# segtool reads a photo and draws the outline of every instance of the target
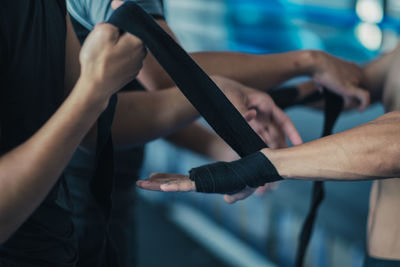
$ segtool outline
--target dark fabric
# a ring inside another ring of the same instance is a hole
[[[121,266],[131,267],[136,265],[137,259],[136,253],[137,249],[135,219],[135,205],[136,199],[135,182],[138,178],[144,155],[144,145],[131,148],[117,149],[114,154],[116,167],[115,171],[114,192],[112,193],[113,205],[109,226],[110,235],[116,248],[118,261]],[[73,220],[78,241],[79,255],[79,259],[77,263],[77,267],[95,266],[101,257],[98,252],[101,250],[103,242],[101,233],[104,233],[107,224],[104,220],[96,202],[91,193],[89,187],[89,178],[93,176],[94,166],[94,155],[78,150],[73,157],[69,165],[65,171],[73,205]],[[80,42],[82,43],[90,32],[72,17],[71,20]],[[120,91],[145,91],[145,88],[135,79]]]
[[[111,219],[112,201],[111,197],[114,187],[114,150],[111,132],[111,128],[117,102],[117,96],[116,94],[111,97],[107,109],[102,113],[97,122],[97,143],[96,148],[94,173],[90,181],[89,186],[94,198],[102,212],[105,225],[103,233],[99,233],[99,236],[103,236],[103,240],[102,245],[98,253],[100,255],[99,260],[95,266],[102,266],[106,267],[111,266],[119,267],[118,258],[116,254],[116,250],[113,244],[109,229],[109,224]]]
[[[110,224],[110,233],[117,249],[118,256],[120,265],[126,267],[136,266],[137,260],[136,220],[135,209],[136,198],[135,183],[139,175],[139,171],[143,161],[143,147],[133,148],[115,151],[115,157],[116,167],[114,192],[112,196],[113,200],[113,206]],[[104,232],[105,223],[101,213],[89,189],[89,179],[93,172],[94,155],[89,154],[79,149],[74,156],[66,171],[67,181],[71,193],[71,197],[73,204],[73,220],[78,241],[79,259],[77,263],[77,267],[86,267],[94,266],[100,257],[98,253],[102,244],[102,236],[98,234]]]
[[[60,0],[0,1],[0,26],[2,58],[2,65],[0,97],[0,120],[1,130],[0,153],[6,153],[28,139],[46,122],[62,103],[64,92],[65,43],[66,29],[65,21],[66,9],[64,1]],[[73,228],[68,209],[68,193],[63,185],[65,181],[62,177],[43,202],[26,221],[0,248],[0,266],[74,266],[77,256],[73,240]]]
[[[275,168],[262,152],[257,152],[255,153],[232,162],[219,162],[195,168],[190,171],[190,179],[196,183],[196,189],[198,192],[211,193],[227,193],[232,194],[240,191],[247,186],[256,188],[263,185],[268,182],[274,182],[282,179]]]
[[[283,109],[298,105],[304,105],[316,102],[317,101],[322,100],[323,96],[322,92],[317,91],[305,96],[300,99],[297,98],[299,98],[299,94],[298,89],[296,86],[287,86],[289,87],[285,87],[274,89],[268,92],[271,97],[274,101],[277,106]]]
[[[254,153],[267,146],[262,140],[251,128],[244,119],[215,84],[207,75],[175,41],[144,11],[139,6],[132,2],[126,2],[114,12],[108,22],[123,30],[131,33],[139,37],[174,81],[181,91],[186,96],[215,131],[241,156],[245,156]]]
[[[303,266],[304,262],[304,259],[308,244],[310,240],[318,209],[324,198],[325,194],[323,182],[319,181],[313,183],[313,188],[312,199],[310,209],[307,216],[300,233],[299,244],[297,251],[296,258],[296,266],[299,267]],[[325,107],[324,114],[324,126],[322,136],[327,136],[331,134],[333,130],[334,125],[342,110],[343,106],[343,98],[325,89],[324,92]]]
[[[380,259],[371,257],[367,254],[366,254],[363,265],[363,267],[400,267],[400,260],[394,260]]]

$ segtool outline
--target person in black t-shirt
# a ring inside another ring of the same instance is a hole
[[[81,49],[65,9],[65,2],[61,0],[28,0],[0,1],[0,130],[0,266],[75,266],[77,256],[72,225],[68,211],[68,192],[62,172],[78,145],[90,150],[95,142],[96,126],[92,127],[100,114],[107,107],[110,96],[134,78],[140,70],[145,53],[141,41],[129,34],[121,34],[118,29],[108,24],[97,25]],[[165,91],[149,93],[141,92],[120,93],[112,131],[117,144],[140,143],[164,135],[193,121],[200,115],[175,87]],[[248,120],[254,119],[256,125],[265,125],[266,121],[255,118],[256,112],[245,105],[245,95],[252,90],[237,83],[218,77],[213,78]],[[290,120],[285,120],[286,133],[300,138]],[[266,116],[281,112],[273,103],[264,111]],[[260,131],[268,131],[267,127],[262,127]]]
[[[77,257],[72,237],[72,225],[63,200],[64,189],[58,179],[71,156],[99,115],[106,107],[110,96],[137,75],[145,54],[141,41],[129,34],[120,35],[118,29],[110,25],[104,24],[97,27],[89,38],[80,55],[82,70],[80,75],[79,68],[72,71],[70,58],[79,55],[72,48],[73,38],[71,26],[66,24],[66,9],[64,0],[30,0],[0,1],[0,122],[1,128],[0,151],[0,266],[74,266]],[[63,96],[70,91],[68,98]]]

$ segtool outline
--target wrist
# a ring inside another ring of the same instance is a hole
[[[322,51],[312,50],[303,50],[305,51],[300,51],[301,53],[299,57],[300,58],[300,62],[299,64],[301,68],[304,75],[311,76],[312,78],[317,71],[320,64],[321,58],[323,53]]]
[[[71,97],[77,97],[81,101],[85,102],[88,107],[100,113],[106,109],[111,95],[107,94],[106,91],[101,89],[101,83],[95,80],[88,79],[87,77],[81,75],[71,93]]]
[[[269,159],[269,160],[274,166],[279,175],[284,179],[290,179],[291,176],[288,169],[289,163],[288,165],[287,158],[285,160],[285,149],[273,149],[265,148],[260,151]]]

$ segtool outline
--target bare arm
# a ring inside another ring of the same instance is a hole
[[[117,145],[128,145],[148,142],[152,140],[172,133],[180,129],[198,118],[199,114],[177,88],[171,88],[166,90],[155,92],[125,92],[119,93],[119,98],[112,130],[113,137]]]
[[[300,76],[308,76],[313,79],[316,83],[324,86],[333,91],[350,99],[357,99],[360,109],[365,109],[369,104],[369,96],[367,92],[359,88],[362,77],[362,72],[360,68],[354,64],[330,55],[322,51],[302,50],[276,54],[258,55],[234,52],[205,52],[191,53],[192,58],[210,75],[216,75],[226,77],[239,82],[250,87],[265,91],[271,89],[292,78]],[[157,62],[150,52],[145,59],[144,66],[138,77],[145,86],[151,90],[156,90],[171,87],[174,83]],[[161,27],[176,39],[172,31],[164,20],[157,20]]]
[[[395,178],[400,176],[400,167],[398,163],[400,159],[400,140],[398,136],[400,129],[400,111],[396,111],[387,114],[371,122],[355,128],[301,145],[289,148],[274,150],[263,148],[262,152],[271,161],[282,178],[290,180],[348,181],[356,181]],[[163,191],[191,191],[196,190],[195,182],[185,175],[175,174],[158,173],[151,175],[149,179],[138,181],[137,185],[143,189]],[[226,201],[232,203],[241,198],[237,197]]]
[[[4,242],[16,230],[41,202],[57,180],[66,165],[83,137],[99,115],[106,107],[110,96],[137,74],[144,56],[144,51],[140,40],[130,35],[119,36],[118,29],[109,25],[103,25],[95,30],[85,51],[81,53],[82,71],[80,78],[66,100],[51,118],[30,138],[19,146],[0,157],[0,243]],[[138,51],[130,57],[122,56],[127,50]],[[130,72],[121,73],[120,69],[130,69]],[[67,36],[67,51],[71,41]]]
[[[230,161],[239,158],[236,152],[235,152],[220,137],[200,123],[192,123],[192,124],[177,132],[173,134],[166,137],[166,139],[176,145],[187,149],[200,155],[205,156],[213,160],[218,161]]]
[[[52,117],[36,134],[23,144],[8,153],[4,154],[0,159],[0,233],[0,243],[4,242],[34,210],[44,198],[56,181],[83,137],[107,103],[105,99],[97,99],[92,98],[87,89],[92,86],[90,83],[81,82],[74,88],[76,89]],[[88,91],[86,94],[78,92],[84,88]]]
[[[400,168],[398,163],[400,159],[400,141],[399,137],[400,127],[400,112],[396,111],[387,114],[373,121],[358,127],[304,144],[296,147],[272,151],[273,150],[263,150],[264,153],[276,167],[281,176],[287,179],[316,180],[367,180],[400,177]]]

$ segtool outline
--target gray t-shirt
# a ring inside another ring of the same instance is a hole
[[[98,23],[105,21],[110,17],[113,11],[111,7],[111,0],[67,0],[67,7],[69,12],[71,16],[87,29],[92,30],[94,26]],[[156,16],[163,16],[163,9],[160,0],[124,0],[127,1],[131,1],[135,2],[143,8],[147,12],[151,15]]]

